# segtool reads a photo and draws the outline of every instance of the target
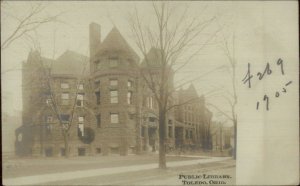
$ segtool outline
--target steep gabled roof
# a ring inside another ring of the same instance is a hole
[[[62,54],[62,55],[58,57],[56,61],[52,64],[51,73],[57,75],[71,75],[80,76],[84,75],[84,76],[89,74],[89,58],[85,56],[80,54],[73,51],[67,50],[67,51]]]
[[[142,67],[153,67],[151,68],[161,67],[162,59],[160,50],[154,47],[152,47],[147,54],[145,58],[147,59],[143,59],[142,63],[141,64]]]
[[[180,89],[178,92],[181,97],[185,99],[192,98],[200,97],[198,98],[203,99],[205,98],[202,96],[199,97],[197,92],[193,84],[191,83],[189,87],[185,89]]]
[[[191,95],[199,97],[198,96],[198,94],[193,84],[191,83],[189,87],[186,91],[190,93]]]
[[[26,64],[28,63],[33,64],[40,64],[41,61],[42,63],[42,65],[46,68],[50,68],[51,64],[55,62],[55,60],[41,56],[40,52],[36,50],[32,50],[34,51],[30,51],[28,56],[27,61],[23,62]]]
[[[119,30],[115,27],[112,28],[112,29],[100,45],[98,49],[98,52],[107,51],[123,51],[127,53],[133,57],[134,59],[138,61],[139,59],[138,55],[135,52],[130,46],[121,34]]]

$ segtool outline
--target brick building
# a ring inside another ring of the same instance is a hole
[[[159,57],[157,49],[153,48],[148,53],[150,64],[145,64],[144,60],[140,61],[139,57],[126,41],[117,28],[113,28],[101,42],[101,33],[99,24],[90,23],[90,57],[84,56],[72,51],[67,51],[55,60],[45,58],[38,52],[34,51],[29,53],[27,61],[23,63],[23,125],[16,130],[16,154],[21,155],[44,156],[64,156],[66,152],[62,127],[70,127],[68,141],[68,147],[70,154],[76,156],[101,154],[105,155],[114,153],[124,155],[135,152],[139,145],[143,151],[155,151],[158,143],[158,106],[151,91],[145,84],[140,74],[149,67],[155,73],[160,68]],[[175,148],[189,146],[201,148],[206,139],[206,131],[211,120],[212,114],[205,106],[205,98],[198,96],[195,88],[191,85],[188,89],[175,92],[171,97],[170,104],[182,104],[182,106],[176,107],[168,112],[166,134],[168,147]],[[169,79],[173,87],[173,73]],[[53,111],[53,105],[57,105],[57,111]],[[194,98],[198,101],[187,101]]]

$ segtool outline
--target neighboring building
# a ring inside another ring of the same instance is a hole
[[[61,127],[68,127],[70,123],[69,149],[70,155],[117,154],[125,155],[136,150],[140,146],[143,151],[156,150],[158,142],[158,106],[151,91],[147,86],[140,73],[150,69],[154,74],[159,72],[160,64],[158,49],[152,48],[148,54],[148,63],[144,60],[140,63],[139,57],[126,41],[117,29],[113,28],[103,41],[101,41],[100,25],[94,23],[90,25],[90,58],[68,50],[55,60],[43,58],[39,52],[30,52],[26,63],[23,63],[23,125],[16,130],[16,154],[21,155],[44,156],[65,156],[64,138]],[[186,90],[181,90],[173,94],[169,101],[170,105],[177,104],[181,105],[168,112],[167,119],[168,126],[166,131],[167,143],[170,148],[195,147],[203,148],[203,139],[205,142],[212,114],[205,106],[204,96],[200,98],[192,85]],[[173,87],[173,73],[171,69],[169,80]],[[59,111],[53,112],[53,104],[59,105]],[[190,99],[195,97],[195,101],[184,103]]]
[[[205,100],[203,96],[199,97],[196,90],[192,84],[186,90],[182,90],[182,89],[178,91],[178,104],[183,105],[175,110],[176,116],[175,118],[177,123],[175,129],[176,146],[179,147],[184,146],[188,146],[192,148],[206,147],[209,140],[210,132],[209,127],[212,116],[212,114],[205,106]]]
[[[213,148],[211,149],[221,151],[231,148],[233,148],[233,144],[231,143],[231,139],[233,135],[233,127],[228,127],[224,126],[221,122],[211,122],[213,123],[211,127],[212,145]]]

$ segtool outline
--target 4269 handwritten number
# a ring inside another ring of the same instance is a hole
[[[254,77],[251,73],[251,65],[249,62],[247,68],[248,66],[247,72],[245,76],[242,80],[243,83],[248,85],[248,88],[251,88],[251,82]],[[261,72],[257,72],[256,75],[258,78],[258,80],[260,80],[264,79],[267,75],[271,75],[272,73],[272,71],[269,63],[267,63],[265,69]],[[284,87],[286,87],[292,83],[292,81],[290,81],[284,85],[286,86],[281,88],[283,89],[280,91],[276,91],[275,94],[275,98],[278,98],[281,94],[282,93],[287,93],[287,89]],[[282,59],[280,58],[279,58],[276,63],[277,66],[279,66],[281,74],[284,75],[285,75],[284,68],[284,64]],[[269,110],[269,106],[270,100],[269,96],[265,94],[262,100],[265,104],[267,112]],[[257,101],[256,108],[258,111],[260,104],[260,103],[261,102]]]

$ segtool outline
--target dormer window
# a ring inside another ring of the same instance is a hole
[[[117,67],[118,65],[118,58],[116,57],[111,57],[113,58],[109,58],[109,64],[111,68]]]

